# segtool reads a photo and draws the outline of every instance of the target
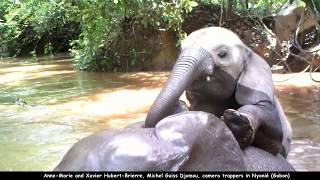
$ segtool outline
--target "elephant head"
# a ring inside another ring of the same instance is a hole
[[[240,40],[238,36],[231,31],[220,27],[210,27],[195,31],[188,36],[182,43],[181,52],[165,85],[149,110],[145,123],[145,127],[153,127],[162,119],[170,114],[171,109],[175,104],[184,90],[202,89],[203,93],[208,94],[208,97],[215,97],[215,100],[226,100],[232,96],[236,96],[237,100],[241,104],[253,104],[257,101],[264,100],[260,98],[273,99],[273,87],[262,87],[265,82],[273,84],[271,76],[267,76],[264,80],[249,81],[250,74],[255,73],[255,63],[253,59],[259,58]],[[271,73],[267,64],[263,60],[263,66],[259,68],[260,74],[267,74]],[[250,93],[241,89],[248,84],[254,84],[256,89]],[[251,93],[261,91],[263,95],[258,95]]]

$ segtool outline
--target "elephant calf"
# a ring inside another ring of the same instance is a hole
[[[239,146],[232,133],[225,124],[218,118],[211,114],[203,112],[185,112],[165,118],[153,128],[141,128],[132,126],[127,128],[116,130],[105,130],[82,139],[73,146],[64,157],[54,171],[246,171],[294,171],[291,165],[280,155],[276,156],[257,148],[251,146],[242,151]]]
[[[192,33],[182,42],[181,53],[166,83],[150,109],[145,122],[145,127],[154,127],[162,119],[173,113],[171,108],[177,106],[179,97],[186,90],[187,98],[190,102],[189,110],[196,111],[202,111],[214,114],[224,120],[235,136],[241,148],[244,148],[252,144],[274,154],[280,153],[285,157],[287,156],[292,138],[291,128],[275,95],[272,74],[268,65],[263,59],[251,50],[240,40],[236,34],[226,29],[219,27],[210,27],[198,30]]]

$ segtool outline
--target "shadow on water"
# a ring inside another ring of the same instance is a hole
[[[159,92],[168,75],[168,72],[111,73],[78,72],[74,70],[69,60],[61,60],[37,63],[0,63],[0,170],[50,170],[55,166],[70,147],[78,140],[94,132],[108,128],[118,128],[123,127],[131,123],[144,120],[147,111]],[[277,93],[294,130],[294,139],[292,151],[289,155],[289,159],[298,170],[320,170],[318,165],[320,161],[320,140],[318,135],[320,130],[319,88],[296,88],[287,86],[278,86]],[[16,103],[19,98],[25,101],[28,105]]]

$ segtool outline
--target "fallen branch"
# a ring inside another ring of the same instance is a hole
[[[319,51],[320,49],[320,47],[314,50],[309,50],[303,49],[300,45],[298,41],[298,36],[300,29],[303,24],[303,23],[306,19],[305,18],[305,14],[304,16],[305,11],[304,10],[300,18],[299,23],[294,34],[294,38],[293,36],[294,41],[293,44],[297,49],[305,54],[310,53],[314,53]]]

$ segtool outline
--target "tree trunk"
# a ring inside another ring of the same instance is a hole
[[[232,17],[232,8],[233,10],[232,6],[234,2],[234,0],[228,0],[227,8],[226,13],[226,20],[225,18],[226,21]]]

